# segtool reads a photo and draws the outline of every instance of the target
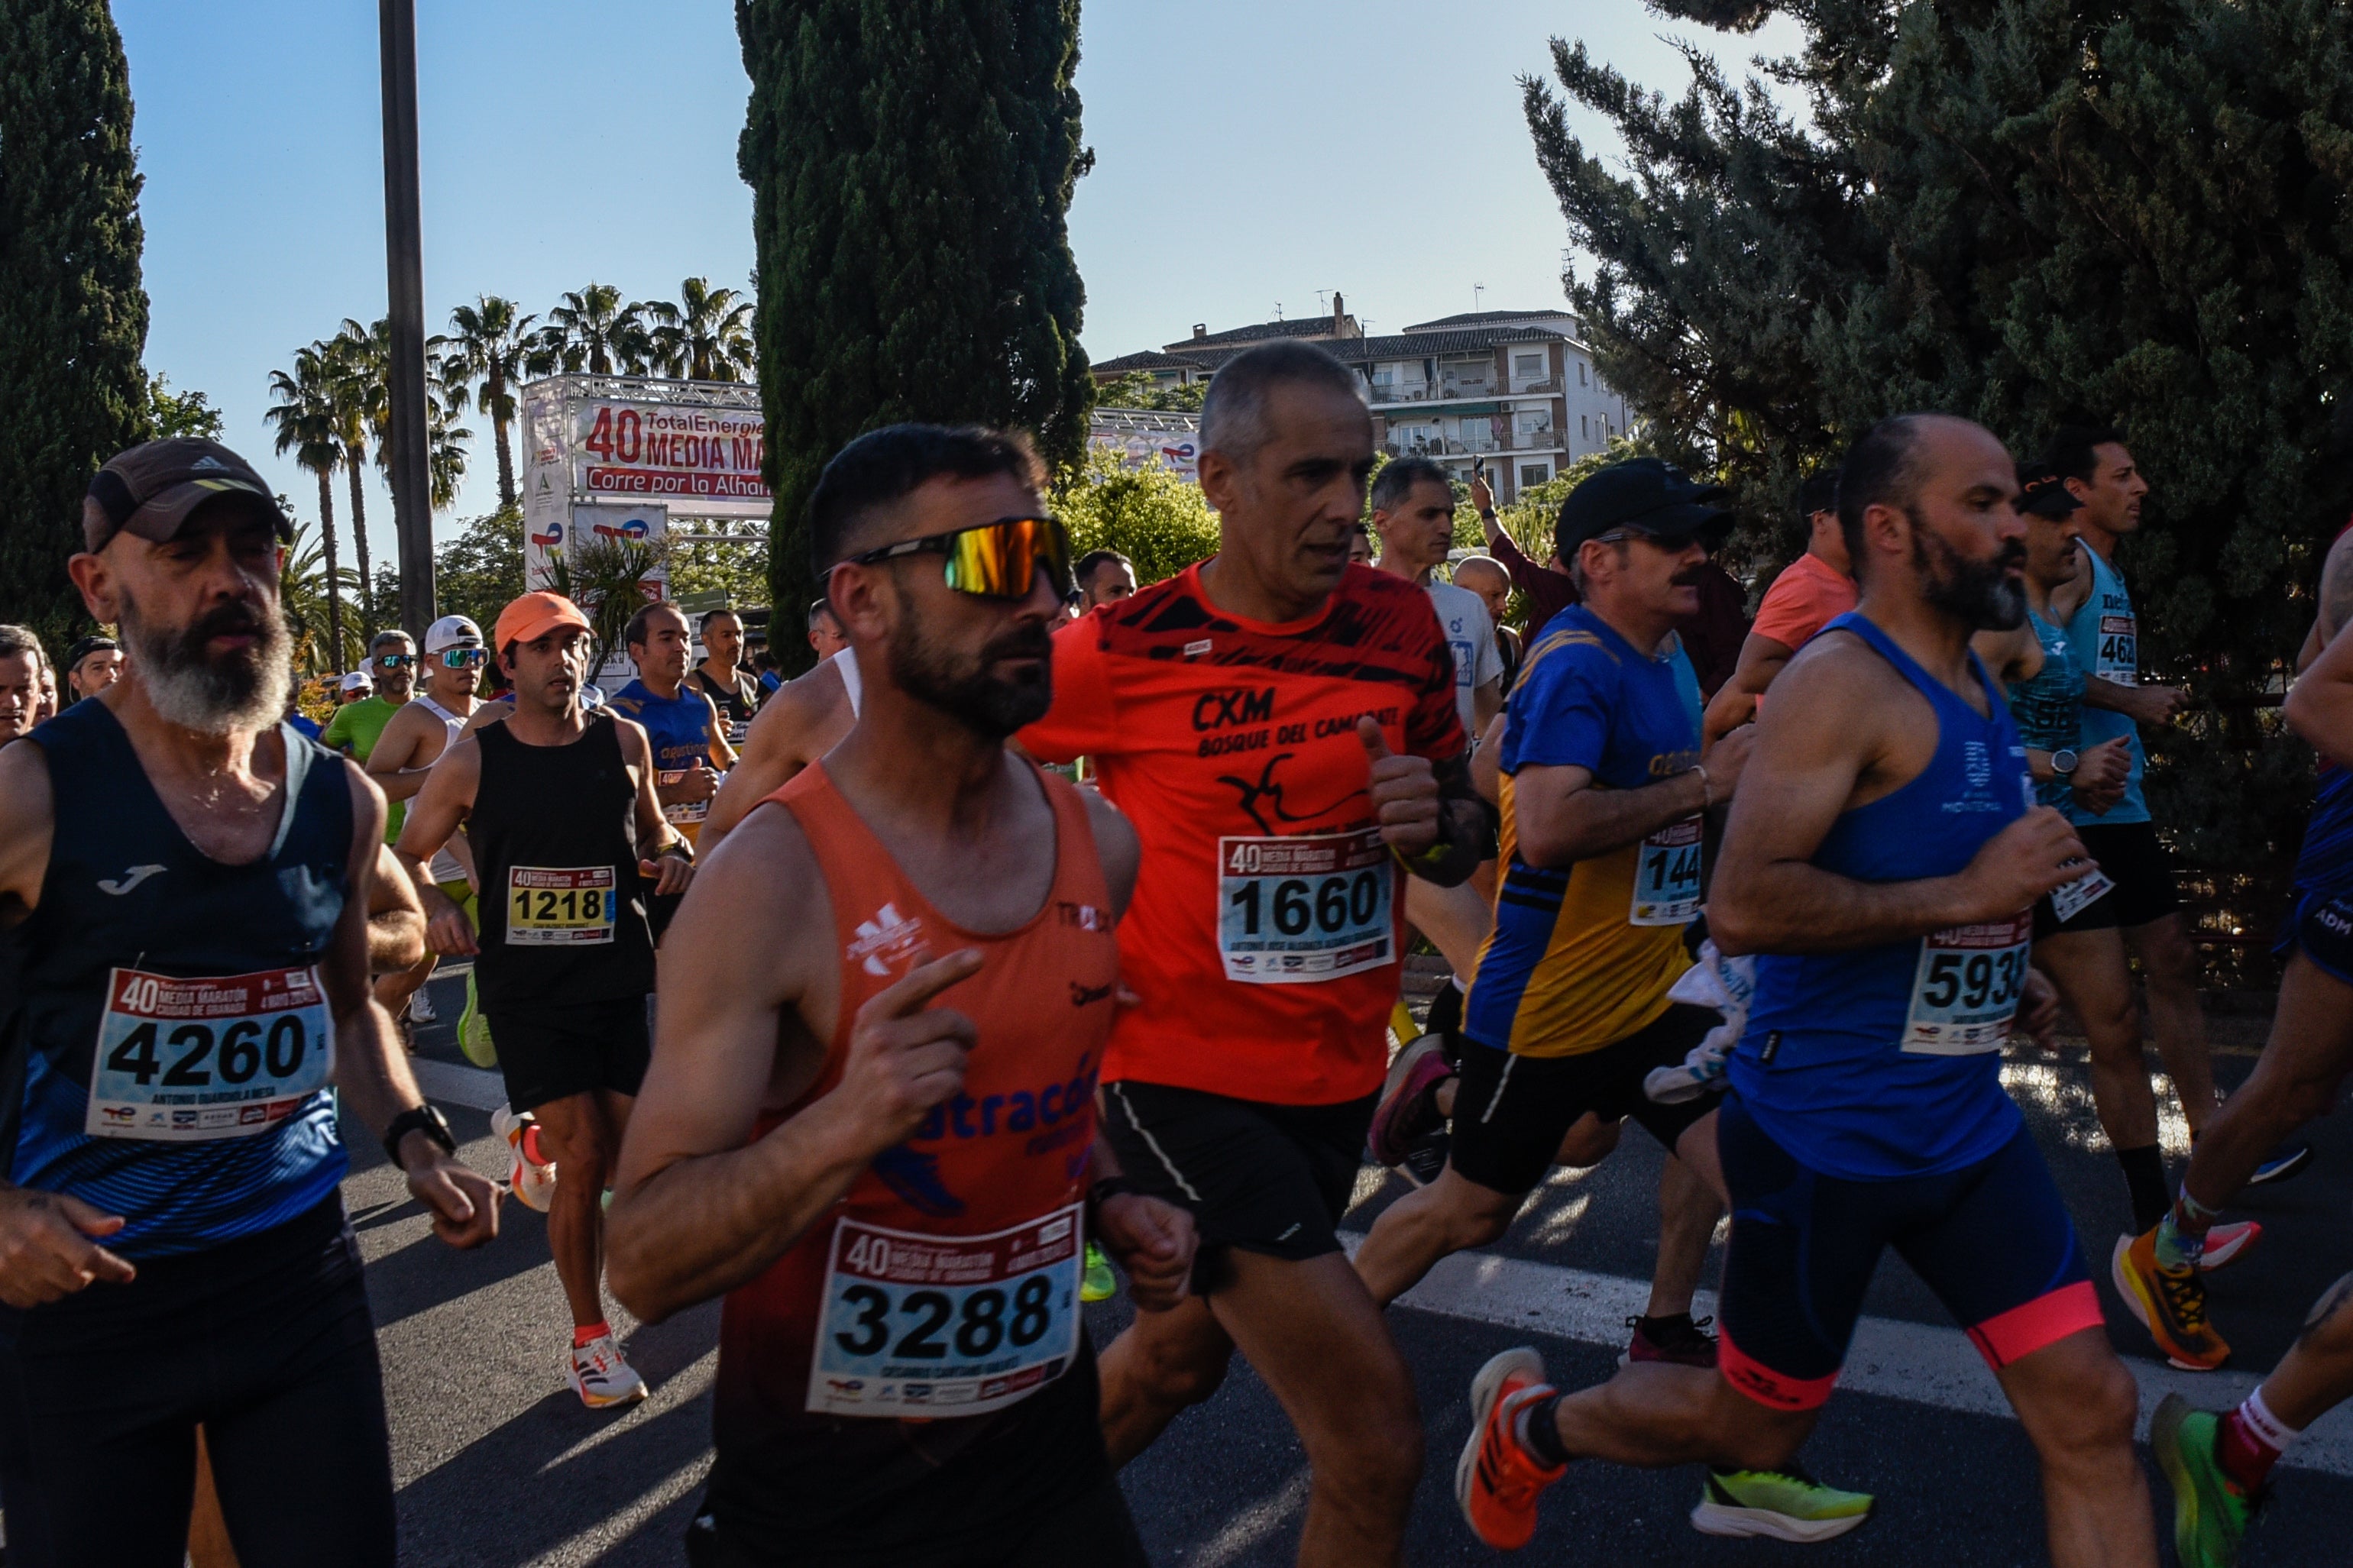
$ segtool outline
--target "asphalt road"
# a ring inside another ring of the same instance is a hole
[[[560,1373],[569,1330],[538,1215],[510,1203],[500,1242],[473,1255],[448,1252],[361,1136],[345,1195],[365,1250],[392,1415],[405,1563],[428,1565],[673,1564],[708,1462],[709,1399],[718,1322],[714,1306],[645,1330],[614,1318],[655,1396],[617,1416],[581,1409]],[[1847,1390],[1836,1396],[1803,1458],[1818,1475],[1878,1494],[1876,1517],[1851,1537],[1814,1549],[1699,1536],[1684,1519],[1699,1490],[1698,1473],[1582,1466],[1546,1496],[1540,1535],[1519,1563],[1574,1565],[1824,1563],[2014,1564],[2043,1561],[2036,1467],[2021,1431],[2006,1417]],[[1307,1489],[1303,1455],[1264,1385],[1240,1361],[1224,1388],[1124,1472],[1126,1491],[1155,1563],[1212,1567],[1290,1563]],[[2213,1282],[2216,1319],[2239,1351],[2233,1366],[2261,1373],[2285,1349],[2310,1302],[2352,1263],[2353,1130],[2341,1116],[2314,1129],[2319,1160],[2296,1182],[2252,1196],[2242,1212],[2268,1227],[2260,1249]],[[1430,1457],[1414,1507],[1409,1560],[1420,1565],[1489,1562],[1453,1509],[1451,1464],[1468,1430],[1467,1384],[1482,1360],[1510,1343],[1534,1342],[1564,1386],[1601,1381],[1614,1367],[1612,1348],[1400,1305],[1391,1321],[1417,1376]],[[1651,1269],[1658,1150],[1632,1128],[1617,1155],[1590,1173],[1557,1173],[1495,1254],[1645,1280]],[[2122,1180],[2094,1123],[2081,1052],[2015,1065],[2010,1077],[2096,1258],[2128,1221]],[[2252,1566],[2347,1562],[2353,1524],[2353,1478],[2286,1468],[2242,1560]],[[1888,1259],[1865,1310],[1899,1323],[1950,1324],[1906,1269]],[[485,1112],[445,1103],[475,1165],[504,1174]],[[1368,1172],[1348,1226],[1361,1230],[1403,1184]],[[2151,1351],[2101,1279],[2119,1349],[2146,1360]],[[446,1024],[419,1030],[419,1056],[458,1062]],[[1118,1331],[1124,1300],[1090,1310],[1098,1344]],[[434,989],[444,1019],[457,1016],[460,983],[440,979]],[[2217,1060],[2227,1086],[2252,1064],[2238,1054]],[[2179,1167],[2181,1128],[2167,1130]]]

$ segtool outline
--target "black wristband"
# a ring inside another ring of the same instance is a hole
[[[1091,1202],[1098,1205],[1106,1199],[1119,1195],[1139,1194],[1143,1190],[1126,1176],[1115,1174],[1096,1179],[1092,1184],[1089,1196]]]
[[[402,1111],[387,1127],[383,1142],[388,1160],[397,1168],[401,1165],[397,1148],[409,1131],[421,1131],[448,1153],[456,1154],[459,1146],[446,1119],[438,1109],[427,1102]]]

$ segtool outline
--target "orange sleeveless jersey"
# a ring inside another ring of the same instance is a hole
[[[776,1455],[813,1437],[838,1458],[846,1418],[877,1438],[899,1429],[899,1418],[934,1421],[1008,1407],[1060,1374],[1070,1362],[1058,1352],[1076,1324],[1079,1222],[1095,1125],[1093,1095],[1113,1014],[1118,960],[1108,893],[1083,802],[1073,785],[1035,771],[1054,811],[1056,866],[1050,893],[1036,917],[1007,935],[982,937],[954,925],[927,902],[817,763],[767,798],[793,812],[817,858],[831,903],[841,952],[839,1015],[821,1077],[794,1107],[761,1117],[755,1138],[837,1086],[859,1007],[909,972],[919,948],[939,956],[969,945],[984,952],[982,969],[934,1003],[965,1014],[978,1027],[961,1094],[936,1109],[913,1136],[877,1158],[839,1205],[760,1276],[724,1300],[715,1426],[723,1450]]]

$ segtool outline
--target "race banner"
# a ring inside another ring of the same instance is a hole
[[[771,496],[761,477],[765,443],[764,416],[757,411],[682,406],[586,398],[572,406],[569,442],[578,492],[617,500],[675,500],[712,516],[727,510],[766,512]]]

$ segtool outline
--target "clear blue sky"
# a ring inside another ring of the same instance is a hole
[[[1564,225],[1532,156],[1514,79],[1549,68],[1548,37],[1579,37],[1637,81],[1680,94],[1687,75],[1667,36],[1687,36],[1734,65],[1794,43],[1780,27],[1744,39],[1663,23],[1630,0],[1492,0],[1470,9],[1381,0],[1091,0],[1084,14],[1079,80],[1095,170],[1080,186],[1070,221],[1088,297],[1083,342],[1103,358],[1181,337],[1197,320],[1217,327],[1317,311],[1333,288],[1378,332],[1458,310],[1559,305]],[[749,195],[735,169],[747,83],[726,0],[418,0],[426,278],[429,327],[480,292],[504,293],[537,312],[593,279],[638,297],[672,297],[689,274],[744,287],[753,267]],[[296,346],[385,310],[376,8],[366,0],[115,0],[136,102],[152,318],[146,362],[181,389],[204,389],[227,416],[227,434],[310,517],[316,484],[269,453],[267,376]],[[452,520],[495,504],[488,422],[476,417],[478,458]],[[389,501],[375,485],[368,530],[379,559],[393,552]]]

